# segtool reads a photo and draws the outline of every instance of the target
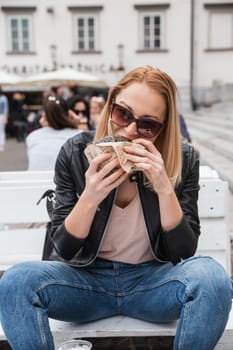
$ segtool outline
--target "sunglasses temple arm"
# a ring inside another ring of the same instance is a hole
[[[115,133],[114,124],[112,120],[111,119],[109,120],[112,133],[114,143],[116,141],[115,138]]]

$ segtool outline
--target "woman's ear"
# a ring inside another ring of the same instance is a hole
[[[39,121],[39,122],[42,127],[49,126],[48,122],[47,117],[44,111],[43,111],[41,115],[41,117]]]

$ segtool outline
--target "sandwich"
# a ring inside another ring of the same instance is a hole
[[[107,136],[94,143],[88,145],[84,151],[85,154],[89,162],[93,159],[100,154],[105,153],[111,153],[112,157],[105,162],[104,162],[102,166],[107,162],[108,162],[114,158],[118,157],[120,165],[127,173],[131,173],[135,171],[135,167],[134,163],[133,163],[127,159],[124,149],[125,146],[130,146],[135,147],[144,148],[143,146],[138,144],[134,144],[127,139],[122,136],[115,136],[114,138],[110,136]]]

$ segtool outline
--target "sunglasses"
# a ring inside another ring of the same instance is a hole
[[[118,104],[114,103],[112,104],[111,115],[111,120],[118,126],[122,127],[126,127],[132,123],[136,122],[137,133],[141,136],[147,138],[151,138],[157,135],[164,125],[164,124],[152,119],[151,117],[146,117],[146,116],[139,118],[135,118],[131,111]]]
[[[73,111],[77,114],[81,114],[85,116],[86,114],[87,116],[87,111],[85,110],[73,109]]]

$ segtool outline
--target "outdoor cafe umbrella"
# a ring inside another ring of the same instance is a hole
[[[71,87],[74,86],[91,87],[102,88],[106,88],[107,86],[106,82],[91,74],[78,71],[74,69],[68,68],[59,69],[54,71],[50,71],[35,75],[32,75],[20,81],[17,85],[31,86],[38,87],[54,86],[63,85]]]
[[[2,70],[0,70],[0,85],[11,85],[16,83],[20,81],[21,79],[22,78],[15,74],[8,73]]]

